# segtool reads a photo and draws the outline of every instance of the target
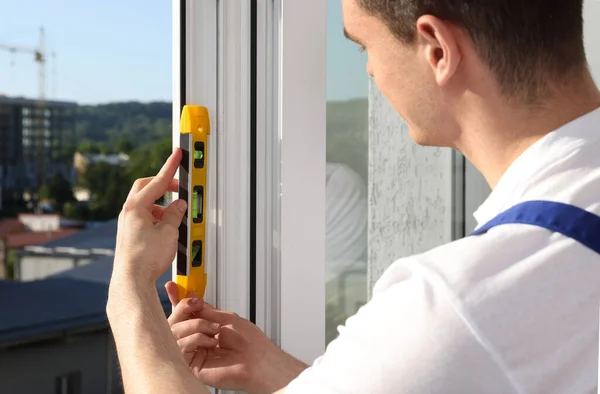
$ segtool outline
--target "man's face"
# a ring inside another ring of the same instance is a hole
[[[342,0],[343,15],[346,35],[367,51],[368,57],[367,73],[373,78],[382,94],[386,97],[398,114],[407,122],[412,139],[417,143],[423,145],[444,146],[449,145],[449,135],[442,130],[446,122],[446,106],[443,102],[443,96],[430,65],[418,45],[407,45],[397,39],[379,18],[369,15],[358,5],[356,0]]]

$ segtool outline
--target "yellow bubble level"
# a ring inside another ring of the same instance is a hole
[[[182,221],[180,228],[176,268],[177,269],[176,282],[178,286],[180,299],[187,297],[190,292],[194,292],[198,297],[204,297],[207,280],[205,269],[205,253],[206,245],[205,241],[206,227],[205,223],[207,180],[208,135],[210,134],[210,122],[207,107],[187,105],[182,110],[180,126],[180,146],[183,154],[179,174],[179,198],[185,200],[188,204],[188,210]]]

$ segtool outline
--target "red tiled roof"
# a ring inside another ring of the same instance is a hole
[[[0,239],[10,234],[20,232],[24,230],[24,226],[19,219],[15,218],[6,219],[0,220]]]
[[[78,229],[63,229],[58,231],[46,232],[27,232],[8,235],[6,238],[7,248],[21,248],[29,246],[41,245],[73,234],[79,231]]]

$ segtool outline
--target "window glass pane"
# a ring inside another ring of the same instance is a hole
[[[345,322],[346,318],[354,314],[360,306],[366,302],[367,294],[367,239],[368,205],[367,191],[368,169],[368,77],[366,73],[367,56],[359,51],[359,47],[346,39],[343,33],[343,22],[341,4],[340,0],[328,0],[327,43],[327,143],[326,214],[326,337],[327,344],[337,336],[337,327]]]

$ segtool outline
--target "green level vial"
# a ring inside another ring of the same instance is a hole
[[[194,188],[192,193],[191,214],[193,222],[196,223],[203,223],[203,193],[204,189],[201,185]]]

